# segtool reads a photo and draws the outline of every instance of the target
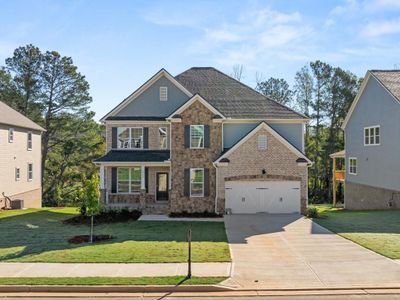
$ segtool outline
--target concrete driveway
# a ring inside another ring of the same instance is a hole
[[[233,287],[254,288],[322,288],[351,287],[400,287],[400,264],[364,248],[329,231],[308,219],[298,215],[281,215],[256,214],[252,215],[230,215],[225,217],[225,222],[233,263],[232,277],[222,284]]]

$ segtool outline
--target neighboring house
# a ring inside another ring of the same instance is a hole
[[[41,134],[44,130],[43,128],[10,107],[0,101],[0,208],[2,208],[7,204],[4,195],[12,200],[23,200],[22,204],[24,208],[36,208],[41,207]]]
[[[109,113],[101,120],[106,126],[107,153],[95,162],[100,166],[102,198],[108,206],[125,206],[138,207],[146,213],[193,212],[222,212],[226,209],[234,213],[254,213],[258,212],[285,213],[305,212],[307,202],[307,170],[311,162],[304,154],[304,125],[307,121],[306,117],[264,96],[238,81],[213,68],[200,68],[194,67],[174,77],[162,69]]]
[[[345,131],[345,155],[346,163],[345,196],[345,207],[349,209],[377,209],[393,207],[400,208],[400,70],[389,71],[381,70],[372,70],[367,72],[360,89],[341,128]]]

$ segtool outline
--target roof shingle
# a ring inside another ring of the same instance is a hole
[[[372,75],[379,80],[396,98],[399,102],[400,100],[400,70],[371,70]]]
[[[95,160],[95,162],[163,162],[170,159],[170,150],[111,150],[105,155]]]
[[[45,131],[46,130],[31,120],[12,108],[4,103],[0,101],[0,124],[4,124],[30,129],[41,131]]]

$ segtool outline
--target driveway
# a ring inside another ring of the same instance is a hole
[[[394,261],[377,254],[335,234],[306,218],[299,215],[282,215],[254,214],[252,215],[229,215],[225,217],[225,222],[233,263],[232,277],[223,283],[228,286],[247,288],[322,288],[351,287],[400,287],[400,265]]]

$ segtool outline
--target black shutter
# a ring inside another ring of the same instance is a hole
[[[118,168],[114,167],[112,168],[111,169],[111,192],[113,193],[117,193],[117,169]]]
[[[145,166],[145,185],[146,193],[148,193],[148,171],[149,171],[147,166],[146,168]]]
[[[117,148],[118,134],[118,128],[116,127],[112,127],[112,132],[111,136],[112,140],[112,148],[115,149]]]
[[[184,130],[184,147],[186,148],[190,148],[190,125],[185,125]]]
[[[209,174],[209,170],[210,169],[206,168],[204,170],[204,196],[207,197],[210,195],[210,183]]]
[[[204,125],[204,146],[205,148],[209,148],[210,146],[210,129],[209,125]]]
[[[144,127],[143,130],[143,147],[144,149],[148,149],[149,147],[149,134],[148,127]]]
[[[184,196],[190,196],[190,169],[184,169]]]

